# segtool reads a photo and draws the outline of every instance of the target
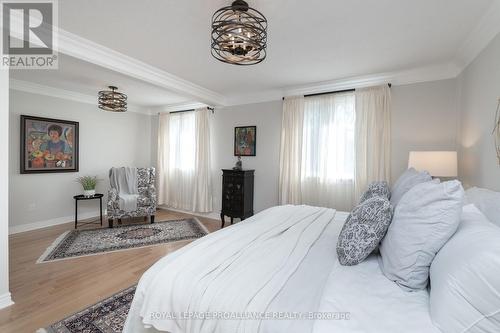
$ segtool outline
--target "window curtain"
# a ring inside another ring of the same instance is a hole
[[[280,161],[279,199],[281,204],[305,204],[329,207],[349,211],[354,206],[369,182],[376,180],[388,180],[390,173],[390,92],[387,86],[356,90],[356,93],[334,94],[307,98],[297,97],[285,98],[283,106],[282,131]]]
[[[368,88],[356,89],[356,132],[355,136],[356,146],[356,197],[359,198],[366,189],[369,184],[374,181],[390,181],[390,161],[391,147],[390,143],[391,123],[391,92],[388,85]]]
[[[355,171],[354,133],[355,127],[355,96],[351,94],[334,94],[305,98],[302,149],[301,187],[302,195],[302,203],[312,205],[335,208],[341,210],[348,210],[354,205]]]
[[[169,113],[160,114],[158,132],[158,201],[160,205],[165,205],[172,208],[196,212],[212,212],[212,194],[211,181],[209,111],[205,108],[191,112]]]
[[[282,204],[302,204],[301,187],[302,148],[302,139],[304,115],[304,96],[298,96],[296,97],[288,97],[284,99],[283,106],[282,126],[280,156],[279,201]]]

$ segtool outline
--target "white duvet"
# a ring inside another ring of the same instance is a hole
[[[335,219],[335,210],[308,206],[279,206],[266,210],[243,222],[204,237],[160,260],[147,271],[140,280],[124,329],[125,333],[148,333],[159,332],[182,333],[225,333],[246,332],[250,333],[363,332],[428,332],[439,332],[431,323],[428,311],[428,293],[424,291],[409,293],[402,290],[381,273],[375,255],[356,267],[343,267],[337,261],[335,247],[342,222]]]

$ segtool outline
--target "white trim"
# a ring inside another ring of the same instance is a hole
[[[452,63],[423,67],[407,70],[398,71],[359,76],[301,85],[286,87],[280,90],[278,89],[236,96],[226,99],[227,106],[259,103],[279,100],[285,96],[305,95],[340,90],[367,87],[377,85],[390,83],[394,85],[403,85],[456,78],[462,69]]]
[[[14,79],[10,79],[10,89],[20,91],[41,95],[64,99],[78,102],[88,104],[94,105],[97,110],[97,96],[92,96],[77,92],[48,86],[26,81]],[[149,109],[132,104],[128,103],[128,111],[138,113],[150,115]]]
[[[152,112],[154,115],[155,111],[157,113],[166,112],[170,112],[194,109],[206,107],[210,106],[204,103],[194,102],[184,102],[182,103],[170,104],[168,105],[152,108]]]
[[[454,62],[461,68],[460,72],[464,70],[480,53],[492,40],[496,35],[500,33],[500,1],[494,0],[474,29],[469,35],[459,49],[455,57]]]
[[[57,30],[57,51],[59,52],[126,75],[152,84],[166,89],[173,92],[210,104],[223,104],[225,98],[220,94],[176,76],[160,69],[94,42],[64,30],[59,27],[55,27]],[[12,30],[11,34],[16,35],[22,39],[24,32],[19,30]],[[14,24],[15,28],[22,27],[22,24]],[[47,29],[43,25],[39,29]]]
[[[74,223],[74,216],[66,216],[52,219],[35,222],[13,226],[9,226],[9,235],[20,233],[49,227],[69,223]],[[84,219],[85,220],[91,219],[95,219],[99,217],[94,214],[96,213],[83,213],[79,215],[79,222],[85,223]],[[105,212],[103,212],[103,220],[105,217]]]
[[[440,65],[423,67],[407,70],[354,77],[323,82],[300,86],[293,87],[286,89],[284,96],[304,95],[346,89],[359,88],[390,83],[394,85],[404,85],[430,81],[435,81],[454,78],[459,74],[460,69],[452,63]]]
[[[155,85],[176,93],[210,104],[223,104],[225,97],[220,94],[180,78],[167,72],[138,60],[116,51],[61,29],[59,29],[59,43],[58,47],[60,52],[132,77]]]
[[[10,291],[1,295],[0,296],[0,309],[1,309],[5,308],[14,304],[13,300],[12,299]]]
[[[12,303],[9,291],[9,240],[8,235],[9,213],[9,161],[8,157],[10,148],[9,143],[13,139],[9,137],[9,70],[0,68],[0,155],[6,157],[0,163],[0,308],[11,305]]]
[[[220,219],[220,214],[214,211],[209,213],[203,213],[187,211],[182,210],[178,209],[171,208],[165,205],[159,205],[158,208],[159,208],[176,212],[192,215],[211,219],[218,220]]]

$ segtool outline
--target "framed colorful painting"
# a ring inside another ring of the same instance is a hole
[[[78,122],[21,115],[21,174],[36,173],[79,172],[79,124]]]
[[[246,126],[244,127],[235,127],[234,148],[234,156],[256,156],[256,126]]]

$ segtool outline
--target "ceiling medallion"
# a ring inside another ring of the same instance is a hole
[[[98,107],[103,110],[107,111],[116,112],[127,112],[127,96],[124,94],[116,91],[118,88],[114,86],[109,86],[110,90],[99,91],[98,96]]]
[[[267,36],[267,20],[262,13],[250,7],[247,2],[240,0],[236,0],[229,6],[220,9],[215,12],[212,18],[211,52],[214,57],[219,60],[226,63],[238,65],[253,65],[261,62],[266,58]]]

